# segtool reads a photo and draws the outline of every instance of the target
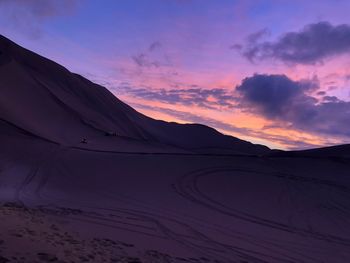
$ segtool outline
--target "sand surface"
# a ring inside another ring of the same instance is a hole
[[[30,241],[32,237],[27,230],[36,232],[36,239],[31,245],[31,260],[38,260],[38,252],[53,255],[64,262],[81,262],[76,257],[83,257],[90,262],[113,262],[111,258],[119,258],[131,262],[221,262],[323,262],[343,263],[350,261],[350,230],[349,225],[350,191],[349,160],[345,158],[273,157],[206,155],[187,155],[175,153],[162,154],[116,153],[63,147],[37,140],[26,139],[16,145],[15,149],[8,147],[7,152],[2,151],[1,165],[0,190],[3,200],[24,204],[25,208],[2,207],[1,222],[2,235],[4,258],[22,257],[20,245]],[[94,248],[94,240],[110,240],[114,248],[103,247],[100,243]],[[90,253],[96,256],[100,252],[104,255],[102,261],[89,258]],[[61,244],[66,238],[77,240],[77,244]],[[12,236],[13,232],[19,232],[23,237]],[[51,225],[57,226],[60,231],[52,229]],[[121,243],[131,244],[125,248]],[[47,242],[51,237],[53,243]]]

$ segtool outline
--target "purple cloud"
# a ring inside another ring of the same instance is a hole
[[[290,127],[306,131],[322,134],[344,137],[350,137],[350,102],[342,101],[335,97],[327,96],[323,96],[322,100],[320,101],[309,95],[309,92],[318,88],[316,81],[294,81],[283,75],[261,75],[256,74],[243,80],[242,82],[236,89],[240,96],[241,106],[245,109],[290,126]]]
[[[156,50],[157,49],[158,49],[162,47],[162,44],[158,41],[156,41],[152,43],[151,44],[148,49],[151,53],[152,52]]]
[[[49,18],[62,15],[66,15],[74,11],[80,1],[81,0],[0,0],[0,14],[2,18],[1,21],[7,26],[16,27],[14,28],[19,29],[32,37],[37,38],[41,36],[41,23]]]
[[[124,93],[136,97],[148,100],[165,102],[171,104],[179,104],[188,106],[192,106],[194,105],[206,108],[212,109],[216,109],[222,107],[232,108],[235,104],[235,100],[233,92],[227,91],[229,90],[219,88],[211,89],[206,89],[193,85],[189,87],[185,88],[161,89],[153,89],[150,87],[133,87],[126,83],[122,84],[116,90],[121,93]]]
[[[257,42],[265,31],[262,31],[250,36],[249,39],[253,39],[253,41],[248,40],[245,46],[241,50],[242,54],[249,60],[252,61],[263,60],[269,58],[280,60],[287,63],[314,64],[322,61],[327,58],[348,53],[350,53],[350,25],[344,24],[334,26],[328,22],[320,22],[318,23],[306,25],[301,31],[287,33],[280,37],[277,41],[273,42],[266,41],[264,42]]]
[[[15,12],[22,12],[24,11],[31,14],[33,17],[42,18],[50,17],[62,14],[66,12],[75,8],[79,0],[0,0],[0,5],[16,8],[12,10]]]
[[[173,65],[169,57],[166,53],[162,46],[161,42],[157,41],[151,43],[147,49],[132,56],[131,57],[132,60],[137,67],[141,69],[150,69],[154,68],[157,69],[164,67],[169,67],[173,66]]]

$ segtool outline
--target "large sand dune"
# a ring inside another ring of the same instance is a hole
[[[120,101],[103,88],[67,71],[63,67],[21,48],[3,37],[0,42],[0,199],[3,205],[0,209],[0,262],[241,262],[317,262],[350,263],[350,165],[348,145],[304,152],[272,152],[266,147],[252,144],[219,133],[205,126],[171,124],[154,120],[142,115]],[[80,143],[82,138],[87,138],[87,144]]]

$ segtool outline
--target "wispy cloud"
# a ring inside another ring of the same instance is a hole
[[[132,61],[134,62],[137,67],[147,69],[151,68],[170,67],[172,66],[172,63],[169,57],[162,48],[162,43],[158,41],[154,41],[156,42],[151,43],[148,48],[132,56],[131,57]]]
[[[127,83],[123,83],[113,90],[117,91],[120,94],[126,94],[134,97],[141,98],[146,100],[163,102],[171,104],[179,104],[189,106],[193,106],[195,105],[200,107],[212,109],[227,108],[233,108],[236,103],[233,88],[232,91],[220,88],[206,89],[199,87],[195,85],[191,85],[187,87],[175,87],[168,89],[158,89],[150,87],[135,87]]]

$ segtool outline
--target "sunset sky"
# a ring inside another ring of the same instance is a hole
[[[206,124],[224,133],[274,148],[299,149],[350,142],[350,0],[291,1],[287,0],[91,0],[0,0],[0,33],[25,47],[53,60],[78,73],[106,87],[118,97],[139,111],[154,118],[184,123],[193,122]]]

